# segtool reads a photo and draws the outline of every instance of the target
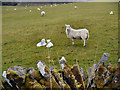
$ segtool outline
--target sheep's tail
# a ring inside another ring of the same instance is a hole
[[[86,34],[87,34],[86,40],[90,39],[89,38],[89,33],[88,30]]]

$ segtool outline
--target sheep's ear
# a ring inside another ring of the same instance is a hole
[[[71,25],[70,26],[71,28]]]
[[[65,25],[66,27],[66,24]]]

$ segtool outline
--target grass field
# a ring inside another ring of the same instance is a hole
[[[108,59],[107,63],[109,62],[113,64],[114,65],[116,65],[118,60],[118,7],[118,3],[109,3],[111,2],[103,3],[98,3],[93,2],[89,3],[82,3],[64,4],[52,7],[50,7],[50,5],[45,6],[40,10],[44,10],[47,14],[45,16],[41,17],[40,12],[36,8],[41,6],[29,6],[25,11],[25,7],[21,6],[3,6],[2,9],[2,63],[2,71],[6,70],[10,67],[17,65],[19,65],[27,68],[29,67],[33,67],[37,68],[36,62],[39,60],[45,61],[46,64],[49,65],[48,61],[46,58],[48,55],[48,49],[50,52],[50,59],[55,61],[54,65],[55,66],[60,69],[61,67],[59,64],[58,60],[63,56],[65,56],[66,60],[67,60],[68,64],[72,65],[76,63],[76,60],[78,60],[79,65],[86,69],[88,69],[94,63],[98,63],[98,62],[103,54],[104,53],[110,53],[110,57]],[[86,47],[83,47],[83,41],[75,40],[75,44],[76,45],[72,46],[72,41],[68,38],[67,37],[65,31],[65,24],[69,24],[73,26],[71,27],[77,29],[82,28],[86,28],[89,30],[90,36],[88,43]],[[55,45],[49,50],[48,48],[44,47],[39,47],[41,48],[36,47],[36,44],[41,41],[42,38],[49,39],[51,39],[51,42]],[[109,12],[112,10],[114,13],[114,15],[110,15]],[[75,4],[79,8],[75,9],[74,9]],[[17,10],[15,11],[12,9],[16,8]],[[30,13],[29,11],[31,8],[32,12]],[[53,66],[51,63],[50,66]]]

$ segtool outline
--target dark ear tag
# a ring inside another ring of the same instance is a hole
[[[70,26],[71,28],[71,25]]]

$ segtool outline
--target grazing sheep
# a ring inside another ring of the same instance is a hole
[[[32,12],[32,10],[29,11]]]
[[[16,10],[16,8],[13,9]]]
[[[112,12],[111,10],[110,15],[113,15],[113,11]]]
[[[41,13],[41,16],[44,16],[45,14],[45,12],[43,10]]]
[[[84,45],[83,44],[84,48],[87,44],[87,42],[85,42],[85,41],[89,39],[89,33],[87,29],[80,29],[76,30],[72,28],[71,29],[71,25],[66,25],[65,23],[66,28],[66,32],[67,38],[68,36],[71,40],[72,38],[72,45],[74,45],[74,39],[83,40],[84,40]]]
[[[40,8],[37,8],[38,11],[40,11]]]
[[[77,7],[78,6],[74,6],[75,10]]]

